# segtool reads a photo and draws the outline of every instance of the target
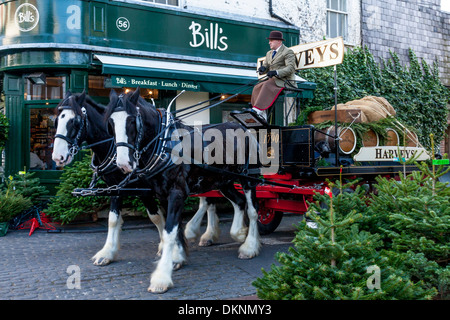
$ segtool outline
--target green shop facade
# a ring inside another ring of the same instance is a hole
[[[219,95],[223,97],[234,93],[242,86],[256,79],[256,60],[268,51],[267,37],[271,30],[279,30],[284,33],[287,47],[299,43],[299,28],[272,21],[252,20],[200,14],[183,9],[179,6],[160,6],[145,1],[123,0],[98,0],[94,1],[72,0],[34,0],[0,1],[0,65],[2,92],[1,103],[10,123],[9,137],[4,154],[5,175],[14,174],[21,170],[34,171],[41,181],[52,189],[58,184],[61,171],[51,159],[54,133],[55,108],[67,91],[75,93],[85,91],[96,101],[106,104],[112,87],[119,92],[134,89],[139,86],[143,97],[155,103],[157,107],[166,107],[171,99],[182,90],[187,90],[176,102],[177,109],[198,103]],[[206,123],[216,123],[226,121],[230,111],[248,107],[251,89],[243,94],[216,107],[198,114],[190,120]],[[311,98],[315,84],[304,83],[303,98]],[[284,111],[280,108],[275,111],[275,120],[282,125]]]

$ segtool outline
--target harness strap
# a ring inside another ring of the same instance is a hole
[[[135,146],[131,145],[133,144],[123,142],[119,142],[115,144],[117,145],[115,146],[120,147],[126,147],[133,150],[136,150]]]
[[[55,138],[59,138],[64,140],[70,144],[71,145],[73,145],[75,142],[67,137],[63,135],[59,134],[57,134],[56,133]]]

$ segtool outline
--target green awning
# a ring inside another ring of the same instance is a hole
[[[111,75],[111,87],[136,87],[175,90],[183,90],[233,94],[244,90],[241,94],[251,94],[253,89],[253,85],[257,83],[257,74],[255,70],[249,68],[227,67],[195,63],[179,62],[160,60],[155,60],[108,55],[102,55],[96,54],[95,56],[102,64],[102,73]],[[300,88],[305,90],[301,93],[301,97],[308,98],[312,98],[315,84],[307,82],[299,83]],[[245,85],[249,87],[245,90]]]

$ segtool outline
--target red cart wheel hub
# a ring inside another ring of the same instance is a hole
[[[266,224],[270,223],[274,219],[276,212],[274,209],[269,208],[265,207],[264,202],[265,201],[260,201],[259,204],[259,215],[258,219],[262,224]]]

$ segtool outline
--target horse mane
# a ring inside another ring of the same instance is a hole
[[[141,114],[147,119],[153,115],[157,113],[155,106],[144,99],[140,95],[135,106],[131,101],[132,95],[136,92],[129,92],[125,94],[124,104],[123,107],[126,112],[131,115],[136,115],[137,111],[136,107],[138,107]],[[106,108],[104,115],[106,121],[116,109],[119,98],[115,92],[111,91],[110,100]]]
[[[68,91],[65,96],[58,104],[56,107],[56,110],[58,115],[60,114],[62,110],[58,108],[63,106],[67,106],[71,108],[72,108],[76,115],[82,115],[81,108],[76,100],[80,95],[81,94],[73,94],[69,91]]]
[[[89,106],[91,108],[86,108],[86,113],[87,111],[88,116],[92,114],[92,110],[94,110],[100,115],[104,114],[106,110],[105,106],[96,102],[89,96],[84,93],[76,93],[74,94],[68,91],[65,96],[56,107],[57,113],[58,115],[62,110],[58,109],[63,106],[69,107],[74,111],[76,115],[82,115],[82,106],[85,105]],[[83,98],[81,105],[79,99]]]
[[[114,89],[112,89],[109,98],[109,103],[107,104],[104,116],[105,121],[114,113],[115,109],[116,109],[119,98],[117,94]],[[131,106],[129,102],[129,98],[132,93],[133,92],[130,92],[125,94],[125,105],[123,105],[123,106],[125,110],[128,114],[135,114],[137,113],[136,109]]]
[[[96,110],[100,114],[104,114],[106,110],[106,107],[103,105],[94,101],[91,97],[87,95],[86,98],[86,102]]]

